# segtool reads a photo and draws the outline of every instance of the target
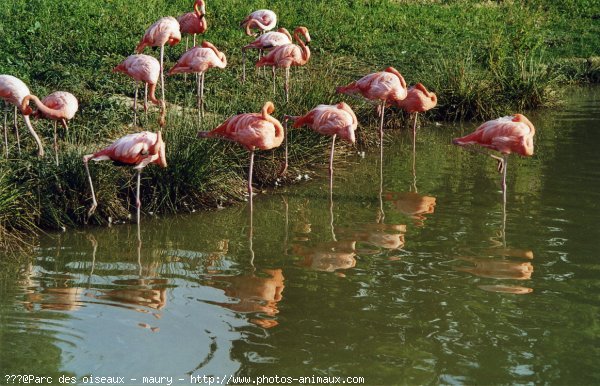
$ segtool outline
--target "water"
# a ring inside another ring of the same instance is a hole
[[[22,266],[3,265],[7,278],[0,286],[0,383],[19,383],[10,374],[50,375],[57,384],[61,375],[75,378],[79,384],[89,383],[89,377],[124,377],[127,383],[142,384],[143,377],[172,376],[175,384],[189,384],[192,376],[272,376],[326,376],[363,377],[367,384],[538,384],[591,384],[600,382],[600,284],[599,241],[600,163],[595,147],[600,141],[600,89],[575,89],[565,110],[528,114],[536,126],[536,155],[528,159],[513,157],[508,162],[508,202],[504,209],[494,160],[450,145],[451,138],[472,131],[473,125],[426,126],[420,131],[413,165],[411,139],[405,130],[386,145],[382,177],[376,149],[364,158],[349,154],[345,168],[336,168],[332,203],[326,179],[317,179],[256,197],[251,233],[247,206],[167,218],[144,218],[139,245],[134,225],[120,225],[43,236],[30,264]]]

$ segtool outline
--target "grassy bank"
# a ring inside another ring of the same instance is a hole
[[[174,106],[194,106],[194,83],[179,76],[167,78],[166,95],[172,106],[164,136],[167,143],[168,169],[147,168],[142,175],[143,211],[165,213],[220,205],[244,199],[247,153],[234,145],[194,139],[198,129],[208,130],[237,112],[258,111],[266,100],[274,100],[277,115],[302,113],[318,104],[347,100],[359,115],[363,127],[375,121],[370,104],[334,95],[334,88],[392,64],[400,70],[410,84],[420,81],[438,94],[439,106],[426,115],[434,120],[485,119],[530,108],[553,106],[560,102],[560,89],[565,83],[599,81],[599,64],[593,57],[600,53],[600,28],[597,1],[532,1],[524,5],[516,2],[436,1],[369,1],[335,0],[307,2],[207,0],[209,30],[202,38],[210,41],[227,54],[230,65],[224,70],[211,70],[206,76],[206,110],[210,112],[201,125],[196,124],[194,111],[177,112]],[[80,156],[92,152],[130,131],[131,111],[121,103],[121,96],[134,94],[131,79],[110,70],[131,52],[148,26],[160,17],[191,11],[192,0],[101,1],[14,0],[0,3],[0,73],[14,75],[24,80],[35,94],[42,96],[56,90],[70,91],[80,99],[80,110],[68,133],[61,134],[61,166],[56,167],[49,156],[43,160],[35,159],[32,143],[21,122],[23,155],[19,157],[13,144],[10,158],[0,160],[0,229],[1,244],[12,246],[14,239],[33,232],[35,228],[59,228],[83,223],[91,197]],[[268,7],[276,11],[282,27],[308,26],[312,37],[312,58],[307,67],[293,70],[290,104],[286,104],[281,87],[273,97],[270,78],[250,70],[248,83],[241,85],[241,47],[250,41],[237,26],[240,20],[252,10]],[[100,163],[91,166],[100,206],[91,224],[127,218],[134,206],[133,171]],[[305,131],[295,131],[290,138],[293,173],[319,162],[327,162],[323,154],[329,141]],[[282,161],[282,150],[262,153],[258,161],[255,178],[257,184],[272,184]],[[51,153],[51,124],[39,120],[35,127],[44,134],[47,151]],[[182,44],[167,50],[167,70],[185,49]],[[148,120],[141,119],[143,129],[157,131],[156,113],[151,113]],[[360,130],[360,143],[369,142],[368,130]]]

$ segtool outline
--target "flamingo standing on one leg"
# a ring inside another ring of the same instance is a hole
[[[186,13],[178,17],[177,20],[180,26],[180,30],[182,34],[193,35],[193,46],[196,46],[196,34],[201,34],[207,31],[207,22],[205,16],[206,15],[205,4],[204,0],[196,0],[194,3],[194,11]],[[186,52],[188,49],[188,44],[189,36],[186,36]]]
[[[148,109],[147,101],[148,99],[148,90],[150,93],[150,101],[156,105],[160,105],[160,101],[156,98],[155,93],[156,86],[160,75],[160,64],[158,60],[152,56],[141,54],[135,54],[128,57],[113,69],[113,72],[121,72],[133,78],[135,82],[135,91],[133,108],[134,112],[134,118],[133,125],[137,126],[137,108],[138,82],[143,82],[145,85],[144,110],[146,113]]]
[[[145,131],[127,135],[118,139],[106,148],[95,153],[82,156],[89,182],[92,194],[93,203],[88,213],[88,217],[92,215],[97,207],[97,203],[88,164],[89,160],[97,161],[112,160],[116,165],[131,166],[138,170],[136,193],[137,219],[137,223],[140,224],[140,211],[141,207],[140,194],[140,182],[142,169],[151,163],[155,163],[163,167],[167,166],[165,151],[165,143],[163,142],[161,132],[155,133]]]
[[[311,40],[307,27],[299,26],[294,31],[294,38],[298,43],[298,45],[292,44],[285,45],[274,48],[268,55],[261,58],[256,65],[257,67],[266,66],[271,66],[272,68],[274,87],[274,94],[275,92],[275,68],[278,67],[285,68],[285,82],[286,102],[289,101],[289,74],[291,66],[298,66],[305,65],[310,58],[311,52],[307,45],[308,45]],[[304,38],[305,42],[300,38],[301,34]]]
[[[211,42],[204,41],[201,47],[193,47],[181,56],[173,68],[169,71],[169,75],[181,73],[199,73],[197,89],[198,93],[198,111],[199,119],[204,116],[204,109],[203,105],[204,93],[204,73],[209,69],[214,67],[225,68],[227,64],[227,60],[225,54],[217,49]]]
[[[31,94],[27,86],[19,79],[10,75],[0,75],[0,99],[2,99],[6,102],[13,104],[15,106],[15,110],[18,108],[22,114],[29,131],[38,145],[38,157],[44,157],[44,151],[42,143],[39,137],[33,128],[29,116],[32,112],[32,109],[28,106],[23,104],[24,98]]]
[[[338,134],[342,139],[352,144],[355,144],[355,132],[358,122],[355,114],[348,104],[342,102],[335,105],[319,105],[303,116],[295,117],[290,117],[294,121],[294,127],[297,128],[306,125],[320,134],[332,136],[332,142],[329,162],[330,188],[332,191],[333,181],[333,161],[335,141]],[[287,164],[287,156],[286,158],[286,166]]]
[[[50,94],[40,101],[38,97],[34,95],[29,95],[23,99],[22,105],[22,109],[26,109],[31,99],[36,105],[38,110],[33,114],[37,118],[43,118],[53,120],[54,126],[54,146],[56,163],[57,167],[59,165],[57,131],[57,121],[60,121],[63,127],[68,130],[67,120],[71,120],[75,115],[79,106],[77,98],[71,93],[63,91],[58,91]]]
[[[381,104],[380,137],[380,147],[383,148],[383,130],[384,112],[386,103],[391,103],[407,98],[407,93],[406,82],[400,73],[394,67],[388,67],[385,71],[373,73],[365,76],[357,81],[353,82],[346,86],[336,88],[337,93],[342,93],[350,95],[359,93],[366,98],[372,100],[379,100]]]
[[[427,111],[433,108],[437,105],[437,96],[433,93],[428,91],[422,83],[418,83],[408,89],[406,98],[401,100],[396,100],[395,103],[398,107],[410,114],[415,113],[413,128],[413,153],[416,146],[416,129],[418,113]]]
[[[242,82],[245,82],[246,76],[245,64],[246,60],[246,50],[251,49],[259,49],[259,60],[260,58],[260,53],[264,50],[268,51],[276,47],[292,43],[292,37],[288,31],[288,30],[282,27],[275,31],[268,32],[260,36],[253,42],[247,45],[242,48],[243,60],[243,69]],[[246,34],[250,36],[251,35],[250,28],[253,24],[257,23],[257,21],[253,20],[246,25]]]
[[[498,161],[498,171],[503,174],[502,186],[504,203],[506,203],[506,167],[508,154],[515,153],[525,156],[532,156],[534,152],[534,147],[533,138],[535,134],[535,129],[532,123],[522,114],[516,114],[512,116],[507,116],[486,122],[477,128],[475,132],[463,137],[454,139],[453,144],[461,146],[474,145],[479,145],[502,153],[502,158],[492,154],[484,153]]]
[[[211,131],[206,132],[202,131],[198,132],[198,137],[205,138],[221,138],[236,142],[245,147],[250,153],[250,161],[248,183],[248,189],[250,204],[250,209],[252,212],[252,180],[254,157],[254,152],[256,148],[263,150],[267,150],[275,148],[281,145],[284,137],[284,131],[280,122],[275,118],[271,116],[275,109],[273,103],[269,101],[265,103],[260,113],[249,113],[239,114],[229,118],[219,126]]]
[[[159,122],[161,126],[165,126],[166,105],[165,98],[164,75],[164,45],[168,43],[171,47],[180,42],[181,36],[180,27],[178,22],[175,18],[168,16],[170,17],[163,17],[150,26],[146,31],[143,37],[138,44],[136,48],[136,53],[141,54],[146,46],[160,46],[160,58],[161,80],[162,106],[161,118]]]

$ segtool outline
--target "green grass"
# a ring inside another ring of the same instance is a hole
[[[196,125],[194,112],[179,114],[171,112],[164,132],[169,167],[163,170],[153,166],[144,170],[142,185],[144,211],[161,213],[191,210],[243,200],[248,153],[233,144],[194,138],[198,129],[209,130],[233,114],[259,110],[266,100],[274,100],[277,114],[301,114],[318,104],[347,100],[356,111],[364,128],[375,121],[372,105],[334,93],[335,87],[391,65],[400,70],[410,84],[421,82],[438,94],[438,107],[425,115],[432,120],[486,119],[523,110],[553,106],[560,102],[562,85],[575,82],[597,82],[600,27],[597,1],[516,2],[458,1],[369,1],[337,0],[302,2],[288,0],[254,1],[207,0],[209,30],[201,39],[209,40],[226,53],[229,63],[225,70],[210,70],[206,76],[206,117],[201,126]],[[131,52],[148,26],[160,17],[191,11],[192,1],[71,0],[17,0],[0,2],[0,73],[15,75],[27,83],[34,94],[42,96],[56,90],[70,91],[80,99],[80,109],[68,133],[61,133],[61,165],[57,168],[51,161],[51,128],[48,122],[35,122],[36,129],[44,135],[49,156],[42,160],[35,159],[31,137],[21,128],[24,153],[20,158],[12,144],[10,160],[0,161],[0,236],[4,245],[38,229],[84,224],[91,197],[80,157],[101,148],[113,140],[136,129],[130,127],[131,113],[117,98],[134,94],[131,79],[110,70]],[[277,95],[273,97],[270,73],[264,76],[249,67],[247,84],[241,86],[241,47],[250,41],[237,26],[249,11],[267,7],[277,11],[280,25],[292,29],[300,24],[310,28],[312,57],[307,67],[292,70],[291,103],[285,103],[279,74]],[[89,165],[97,190],[99,209],[89,222],[99,224],[128,217],[133,210],[135,177],[133,171],[101,163]],[[323,155],[329,141],[305,130],[293,130],[290,140],[292,175],[327,160]],[[195,84],[177,76],[167,78],[167,101],[180,106],[194,106]],[[259,184],[272,184],[281,165],[282,149],[260,153],[254,180]],[[166,51],[168,69],[183,52],[183,43]],[[143,129],[157,131],[156,112],[141,120]],[[363,146],[374,142],[368,130],[360,129],[359,141]]]

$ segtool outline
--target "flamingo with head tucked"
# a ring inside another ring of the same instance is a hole
[[[515,153],[525,156],[532,156],[534,152],[534,145],[533,140],[535,133],[535,128],[531,122],[522,114],[511,115],[485,122],[472,133],[466,136],[454,139],[453,144],[465,147],[473,145],[478,145],[501,153],[502,157],[487,153],[484,153],[498,161],[498,171],[503,174],[502,186],[504,203],[506,203],[506,167],[508,154]]]
[[[174,17],[162,17],[148,28],[136,48],[136,53],[141,54],[146,47],[151,46],[160,46],[160,58],[161,80],[162,106],[161,118],[159,122],[161,126],[165,126],[166,104],[165,100],[164,75],[164,45],[168,43],[171,47],[180,42],[181,36],[180,26],[178,22]]]
[[[202,131],[198,133],[198,137],[203,138],[219,138],[229,140],[238,143],[250,151],[250,161],[248,183],[248,189],[251,211],[252,209],[252,180],[254,157],[254,153],[255,149],[268,150],[275,148],[281,145],[284,137],[284,131],[280,122],[275,118],[271,116],[275,109],[273,103],[269,101],[265,103],[260,113],[249,113],[239,114],[229,118],[219,126],[211,131]]]
[[[255,41],[247,45],[242,48],[243,60],[243,69],[242,82],[245,82],[246,76],[245,64],[246,60],[246,50],[251,49],[259,49],[259,58],[260,60],[262,50],[268,51],[276,47],[292,43],[292,37],[286,28],[281,27],[276,31],[268,32],[257,37]],[[251,25],[250,23],[246,25],[246,34],[251,35],[249,28]]]
[[[294,127],[297,128],[304,126],[308,126],[319,134],[332,136],[332,142],[329,161],[330,187],[332,187],[333,181],[333,160],[336,137],[339,135],[341,139],[353,144],[355,143],[355,132],[358,122],[355,114],[348,104],[342,102],[335,105],[319,105],[301,117],[288,117],[294,120]],[[286,167],[287,165],[287,156],[286,158]]]
[[[56,164],[59,166],[57,132],[57,122],[60,121],[63,127],[68,131],[67,121],[72,119],[78,110],[79,105],[76,97],[71,93],[63,91],[58,91],[50,94],[40,101],[38,97],[34,95],[29,95],[23,99],[22,105],[24,110],[28,105],[30,100],[34,102],[37,107],[37,111],[33,114],[37,118],[42,118],[49,119],[54,121],[54,145]]]
[[[167,167],[165,148],[165,143],[163,142],[161,132],[155,133],[145,131],[138,133],[130,134],[118,139],[106,148],[95,153],[82,156],[89,182],[92,195],[93,203],[88,213],[88,217],[93,214],[97,206],[97,202],[91,177],[89,170],[88,163],[90,160],[97,161],[110,160],[119,166],[131,166],[138,171],[137,176],[136,196],[137,218],[137,223],[140,224],[140,211],[141,207],[140,194],[140,188],[141,172],[143,168],[150,164],[155,163],[162,167]]]
[[[298,43],[298,45],[292,44],[283,45],[275,48],[259,60],[256,65],[257,67],[266,66],[272,66],[274,92],[275,94],[275,67],[285,68],[285,85],[286,101],[289,101],[289,74],[291,66],[299,66],[304,65],[309,61],[311,53],[308,45],[311,40],[307,27],[299,26],[294,31],[294,38]],[[304,42],[300,37],[301,35],[304,39]]]
[[[204,109],[203,105],[204,93],[204,73],[209,69],[214,67],[225,68],[227,64],[227,60],[225,54],[217,49],[211,42],[204,41],[201,47],[193,47],[181,56],[173,68],[169,71],[169,75],[184,73],[199,73],[197,89],[198,93],[198,108],[199,118],[204,116]]]
[[[144,109],[147,113],[148,106],[147,103],[149,91],[149,97],[151,102],[156,105],[160,105],[160,101],[156,98],[155,93],[156,87],[160,74],[160,64],[158,60],[151,56],[142,54],[135,54],[128,57],[113,69],[113,72],[119,72],[127,75],[134,79],[135,83],[135,91],[133,108],[134,112],[134,118],[133,125],[137,126],[137,108],[138,82],[143,82],[145,85]]]
[[[196,46],[196,34],[201,34],[207,31],[207,27],[205,3],[203,0],[196,0],[193,7],[195,11],[186,13],[178,17],[177,20],[180,26],[180,30],[182,34],[193,35],[193,46]],[[186,52],[188,49],[188,42],[189,36],[186,36]]]
[[[32,109],[26,104],[22,104],[25,98],[31,94],[27,86],[19,79],[10,75],[0,75],[0,99],[2,99],[6,102],[13,104],[15,107],[15,115],[17,108],[21,112],[27,127],[37,144],[38,148],[38,157],[44,157],[44,151],[42,143],[39,137],[33,128],[29,116],[32,112]]]
[[[383,127],[385,104],[390,103],[407,98],[407,93],[406,82],[400,73],[394,67],[389,67],[385,70],[367,75],[357,81],[351,83],[346,86],[336,88],[337,92],[351,95],[359,93],[364,97],[371,100],[376,100],[380,101],[381,116],[380,125],[380,142],[381,150],[383,147]]]
[[[395,100],[394,103],[405,111],[410,114],[415,113],[413,128],[413,150],[415,149],[416,141],[416,129],[418,113],[427,111],[433,108],[437,105],[437,98],[436,94],[428,91],[422,83],[418,83],[408,89],[406,98],[399,100]]]
[[[245,29],[247,36],[253,36],[251,29],[256,29],[263,33],[271,30],[276,27],[277,21],[277,17],[274,11],[266,9],[262,9],[253,12],[249,15],[241,22],[240,26]]]

